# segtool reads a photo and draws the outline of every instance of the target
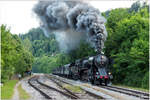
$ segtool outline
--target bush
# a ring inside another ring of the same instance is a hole
[[[149,89],[149,70],[144,76],[143,80],[142,81],[142,88]]]

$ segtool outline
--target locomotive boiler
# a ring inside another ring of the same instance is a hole
[[[57,68],[53,70],[53,74],[62,76],[76,80],[79,80],[91,82],[93,84],[107,85],[109,84],[111,79],[112,79],[112,75],[111,75],[109,67],[111,63],[109,59],[104,55],[103,54],[99,54],[99,55],[87,57],[88,58],[79,59],[74,62],[71,63]]]

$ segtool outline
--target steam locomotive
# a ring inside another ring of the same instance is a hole
[[[78,80],[79,78],[79,80],[91,82],[92,84],[107,85],[109,84],[111,79],[112,79],[112,77],[109,66],[112,64],[112,61],[106,57],[106,56],[102,54],[98,54],[98,55],[85,58],[77,60],[75,62],[62,66],[58,67],[52,71],[53,74],[69,78],[76,80]]]

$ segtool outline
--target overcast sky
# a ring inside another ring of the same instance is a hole
[[[9,1],[0,1],[0,26],[1,24],[5,24],[12,30],[10,31],[14,34],[24,33],[28,32],[31,28],[35,28],[39,26],[39,22],[36,17],[34,13],[32,11],[33,6],[38,2],[34,0],[28,1],[20,1],[16,0],[12,1],[7,0]],[[116,8],[128,8],[136,1],[131,0],[123,1],[119,0],[115,1],[108,0],[104,1],[100,1],[96,0],[97,1],[91,0],[93,1],[89,1],[94,7],[99,9],[101,12],[105,12],[104,11]]]

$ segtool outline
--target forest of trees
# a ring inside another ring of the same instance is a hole
[[[1,82],[5,82],[10,79],[11,79],[12,76],[16,74],[22,74],[22,76],[24,72],[28,70],[31,70],[33,61],[33,58],[32,53],[27,50],[26,47],[23,46],[21,41],[22,41],[17,35],[13,35],[11,34],[9,29],[7,29],[7,27],[3,25],[1,27],[1,39],[2,37],[1,44],[1,54],[2,52],[1,59]]]
[[[130,9],[125,9],[121,8],[112,10],[106,13],[104,13],[104,15],[107,19],[106,28],[107,26],[108,37],[106,42],[105,43],[105,54],[110,57],[113,57],[115,62],[112,69],[114,77],[113,82],[118,83],[131,86],[138,87],[147,88],[148,90],[149,82],[149,11],[149,7],[145,4],[141,6],[139,2],[137,2],[132,5]]]
[[[107,20],[106,24],[106,28],[108,33],[107,41],[105,43],[105,47],[103,51],[107,57],[113,58],[114,64],[112,68],[111,68],[114,79],[113,78],[113,83],[121,84],[135,87],[139,87],[148,89],[149,87],[149,29],[149,15],[148,6],[144,3],[142,6],[139,2],[135,2],[130,8],[119,8],[104,12],[102,14]],[[16,35],[12,35],[8,29],[7,30],[5,26],[1,26],[2,34],[2,62],[1,60],[2,66],[2,81],[9,78],[15,73],[21,73],[26,70],[31,68],[31,63],[33,72],[44,73],[50,73],[53,68],[69,63],[77,59],[96,54],[93,48],[91,48],[89,44],[82,41],[80,45],[77,49],[67,53],[60,52],[58,44],[53,34],[48,37],[45,36],[43,32],[40,28],[35,28],[31,29],[28,33],[24,34],[20,34],[19,37]],[[34,57],[34,62],[33,60]]]
[[[19,36],[22,40],[23,44],[33,55],[35,59],[32,67],[33,72],[44,73],[50,73],[53,68],[59,66],[69,63],[76,60],[77,59],[85,57],[95,53],[93,49],[87,43],[83,42],[79,45],[81,46],[75,50],[71,51],[72,52],[66,53],[60,52],[59,48],[58,43],[56,40],[54,35],[52,34],[48,37],[45,36],[43,32],[40,28],[35,28],[37,29],[31,29],[28,33],[24,35],[20,34]]]

